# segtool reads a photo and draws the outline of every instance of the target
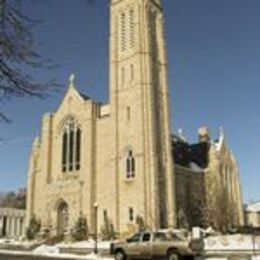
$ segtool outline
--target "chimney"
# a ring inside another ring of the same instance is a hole
[[[211,141],[210,140],[210,132],[208,128],[209,127],[204,126],[202,128],[201,126],[198,130],[198,138],[200,143],[207,142]]]

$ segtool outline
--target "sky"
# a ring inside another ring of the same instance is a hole
[[[260,93],[260,18],[259,14],[260,6],[260,0],[163,0],[165,19],[170,93],[172,130],[176,133],[179,128],[183,129],[185,135],[190,142],[197,142],[197,129],[203,125],[208,126],[214,139],[219,136],[219,127],[223,127],[227,141],[238,161],[244,198],[245,202],[260,200],[260,180],[259,176],[260,164],[259,150],[260,144],[260,109],[259,105]],[[33,98],[15,98],[1,105],[1,109],[13,119],[12,124],[0,124],[0,166],[0,191],[16,190],[26,185],[27,174],[31,145],[34,137],[40,133],[42,115],[47,112],[55,112],[67,88],[69,75],[75,72],[77,89],[99,101],[107,102],[109,86],[108,81],[108,35],[109,23],[108,0],[23,0],[23,9],[26,15],[33,18],[39,18],[43,21],[33,28],[35,38],[38,42],[38,49],[44,59],[52,59],[54,63],[60,65],[55,69],[33,72],[34,79],[42,81],[54,78],[63,86],[59,93],[52,93],[48,99],[40,100]]]

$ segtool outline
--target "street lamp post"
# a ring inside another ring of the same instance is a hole
[[[97,254],[98,252],[98,205],[96,201],[93,206],[94,206],[95,220],[95,242],[94,253]]]

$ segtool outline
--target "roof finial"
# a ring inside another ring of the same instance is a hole
[[[219,134],[221,139],[224,139],[225,134],[224,133],[224,127],[222,126],[220,127],[219,128]]]
[[[183,129],[182,128],[178,128],[178,133],[179,135],[183,135]]]
[[[185,136],[184,133],[183,129],[181,128],[179,128],[178,131],[178,135],[181,140],[185,142],[187,141]]]
[[[71,87],[75,87],[75,79],[76,77],[74,73],[72,73],[69,78],[69,86]]]

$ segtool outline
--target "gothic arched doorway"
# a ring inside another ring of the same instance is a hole
[[[58,234],[64,234],[68,227],[69,217],[69,211],[68,204],[64,201],[63,201],[59,203],[57,209],[57,230]]]

